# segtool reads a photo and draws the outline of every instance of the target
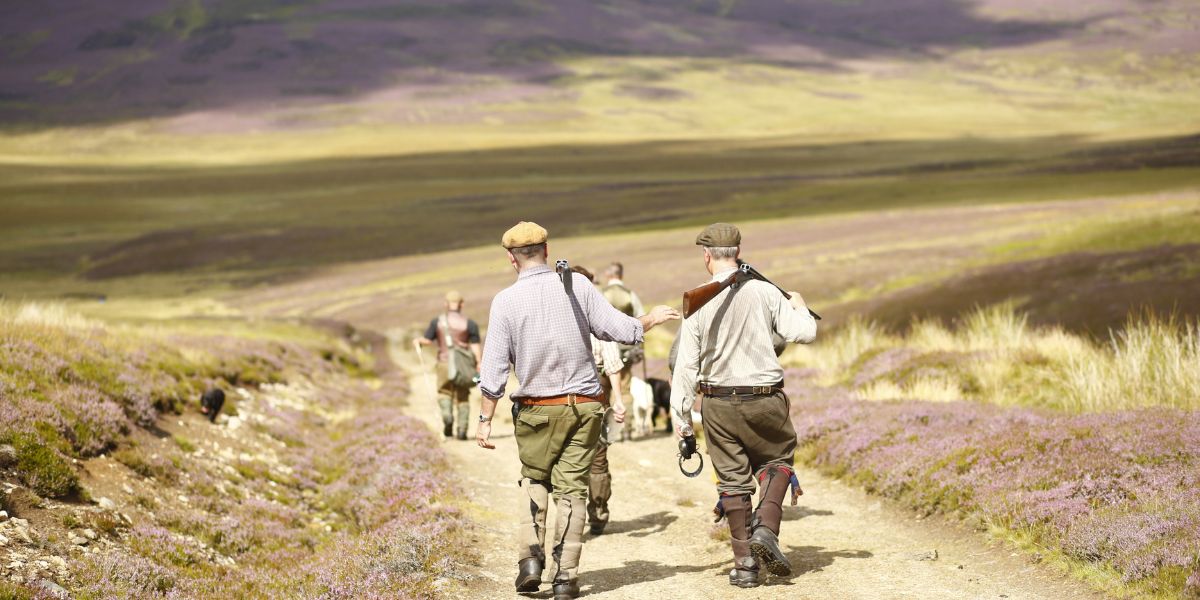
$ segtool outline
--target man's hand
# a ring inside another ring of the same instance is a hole
[[[797,310],[805,311],[808,309],[805,301],[799,292],[795,291],[789,291],[791,305]]]
[[[495,445],[489,442],[489,440],[491,429],[491,421],[478,423],[476,434],[477,444],[481,447],[487,449],[495,449]]]
[[[654,327],[667,321],[681,318],[680,312],[676,309],[665,305],[657,305],[647,315],[640,317],[643,327],[643,332],[648,331]]]
[[[619,424],[623,424],[626,417],[626,409],[621,395],[618,391],[614,390],[612,398],[611,407],[613,411],[613,417],[615,422]]]

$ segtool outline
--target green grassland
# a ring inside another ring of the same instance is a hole
[[[320,266],[480,245],[517,219],[536,219],[562,236],[695,225],[720,219],[742,221],[914,207],[970,205],[1119,196],[1195,188],[1200,181],[1199,151],[1191,138],[1099,143],[1059,138],[1002,141],[964,140],[823,145],[652,143],[611,146],[576,146],[368,159],[329,160],[236,167],[0,167],[0,234],[0,268],[5,274],[0,292],[10,295],[53,295],[64,292],[119,294],[145,289],[155,295],[181,295],[260,283]]]

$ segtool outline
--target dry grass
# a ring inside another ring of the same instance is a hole
[[[790,349],[784,360],[791,365],[817,369],[820,384],[849,384],[859,398],[874,400],[917,399],[939,401],[971,399],[1006,405],[1046,406],[1073,412],[1107,411],[1154,406],[1200,409],[1200,328],[1194,323],[1148,313],[1131,317],[1126,327],[1105,341],[1095,341],[1054,328],[1033,328],[1009,303],[974,310],[951,328],[934,321],[916,322],[905,336],[895,335],[870,322],[854,320],[815,346]],[[907,347],[913,353],[877,373],[864,373],[864,365],[885,350]]]

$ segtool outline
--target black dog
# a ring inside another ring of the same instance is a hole
[[[201,412],[207,415],[210,421],[215,423],[215,419],[220,412],[225,401],[225,394],[221,389],[217,388],[207,390],[202,396],[201,401]]]
[[[651,386],[652,390],[653,405],[651,415],[651,419],[652,427],[657,426],[657,418],[661,410],[666,416],[666,423],[664,431],[671,433],[672,429],[670,415],[670,408],[671,386],[668,381],[656,378],[649,378],[645,381]]]

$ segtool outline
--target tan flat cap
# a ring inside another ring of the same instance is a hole
[[[697,237],[695,244],[707,247],[729,247],[740,246],[741,238],[740,232],[736,226],[726,223],[714,223],[705,228]]]
[[[545,243],[548,237],[546,229],[533,222],[522,221],[505,232],[502,237],[502,246],[507,249],[511,249]]]
[[[464,300],[464,298],[462,294],[456,290],[453,290],[446,293],[445,298],[446,301],[451,303],[460,302]]]

